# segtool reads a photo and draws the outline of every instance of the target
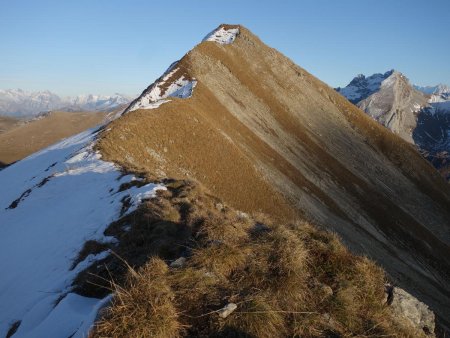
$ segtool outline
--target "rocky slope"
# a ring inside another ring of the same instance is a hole
[[[72,111],[109,111],[114,109],[121,105],[127,104],[131,101],[129,97],[119,94],[115,94],[111,96],[91,95],[81,95],[74,97],[61,97],[49,91],[27,92],[20,89],[8,89],[6,90],[0,90],[0,115],[4,115],[18,117],[32,117],[44,112],[55,110]]]
[[[246,212],[262,211],[283,219],[300,215],[340,234],[353,250],[364,253],[381,263],[395,280],[434,309],[442,320],[448,322],[450,298],[449,285],[450,261],[450,190],[444,181],[413,147],[383,127],[329,87],[276,51],[268,47],[245,28],[236,26],[223,26],[223,30],[238,29],[233,38],[223,33],[198,45],[170,68],[161,78],[147,88],[120,119],[114,121],[102,135],[97,147],[104,157],[132,170],[149,173],[157,177],[184,177],[196,179],[229,204]]]
[[[337,88],[338,92],[354,103],[373,118],[409,143],[415,144],[419,150],[441,173],[446,179],[450,179],[450,90],[445,84],[432,87],[412,86],[404,75],[396,71],[389,71],[383,75],[375,74],[366,79],[363,75],[358,75],[346,88]]]

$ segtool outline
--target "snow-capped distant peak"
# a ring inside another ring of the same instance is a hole
[[[429,96],[429,102],[432,108],[429,112],[434,113],[438,112],[445,113],[450,113],[450,87],[444,84],[440,84],[435,86],[419,86],[415,85],[414,88]]]
[[[383,82],[390,77],[395,73],[399,73],[394,70],[390,70],[383,74],[377,73],[367,77],[362,74],[357,75],[346,87],[336,89],[339,93],[347,98],[350,102],[356,103],[364,99],[380,89]]]
[[[422,86],[414,85],[414,88],[428,95],[439,95],[446,94],[450,96],[450,87],[444,84],[439,84],[435,86]]]
[[[55,110],[80,111],[108,111],[114,109],[119,106],[130,102],[131,98],[124,95],[116,94],[111,96],[105,95],[94,95],[90,94],[84,95],[79,95],[75,97],[62,97],[47,90],[35,92],[30,92],[19,89],[7,89],[5,90],[0,90],[0,115],[7,115],[19,117],[31,117],[36,116],[44,112]]]
[[[206,36],[203,40],[204,41],[212,41],[221,44],[231,44],[236,38],[236,37],[239,33],[239,29],[238,27],[228,28],[225,26],[220,26],[219,28],[213,31]]]

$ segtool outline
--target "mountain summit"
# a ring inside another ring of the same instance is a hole
[[[221,25],[181,59],[175,63],[107,126],[77,135],[0,171],[0,254],[8,259],[0,262],[0,271],[9,271],[0,278],[1,335],[83,337],[101,308],[113,300],[104,320],[94,327],[98,336],[188,335],[245,336],[265,337],[332,334],[361,335],[407,334],[385,303],[391,301],[398,285],[434,309],[443,327],[450,322],[450,187],[410,144],[393,134],[335,91],[239,25]],[[423,312],[406,319],[418,329],[408,336],[424,336],[433,331],[427,306],[419,305]],[[384,267],[395,287],[389,287],[386,301],[383,272],[367,258],[351,255],[334,235],[318,230],[310,224],[337,232],[353,252],[366,255]],[[105,282],[113,273],[116,298],[108,295],[111,285]]]
[[[423,96],[421,92],[417,91],[410,85],[409,81],[402,73],[394,71],[385,79],[381,82],[380,87],[369,96],[358,102],[358,106],[380,123],[391,130],[409,143],[413,143],[413,130],[416,128],[417,120],[416,116],[422,107],[427,106],[427,99]]]
[[[450,258],[450,190],[443,180],[415,149],[365,114],[328,86],[261,41],[244,27],[223,25],[214,41],[204,41],[171,66],[165,74],[146,89],[121,118],[113,122],[101,136],[97,146],[104,157],[132,171],[147,172],[160,177],[185,177],[200,181],[214,194],[233,206],[245,212],[262,211],[283,219],[301,215],[339,233],[353,250],[364,253],[379,261],[398,282],[430,305],[444,318],[450,311],[449,284]],[[415,104],[427,104],[414,89],[406,87],[407,80],[399,72],[392,71],[366,79],[361,77],[354,84],[359,83],[357,93],[362,97],[379,88],[390,90],[395,97],[405,96],[401,105],[413,109]],[[395,114],[398,106],[389,109]],[[221,33],[232,28],[229,34]]]

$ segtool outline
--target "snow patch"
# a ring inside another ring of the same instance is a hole
[[[72,282],[79,272],[108,255],[108,251],[89,256],[71,270],[79,252],[87,240],[96,240],[100,242],[114,242],[114,238],[105,236],[104,232],[108,225],[120,217],[123,198],[129,198],[133,203],[127,212],[134,211],[141,201],[155,196],[156,191],[166,187],[152,183],[141,187],[132,186],[127,190],[119,191],[122,184],[137,180],[133,175],[125,175],[112,163],[103,161],[93,147],[99,130],[92,129],[62,141],[6,168],[0,172],[0,185],[2,189],[0,196],[0,257],[7,258],[0,260],[0,307],[0,337],[4,337],[13,323],[22,321],[14,337],[85,337],[94,320],[98,310],[106,300],[83,297],[72,293]]]
[[[178,66],[178,62],[171,63],[171,65],[161,77],[152,84],[134,101],[133,101],[125,111],[116,114],[115,118],[119,118],[122,114],[139,109],[153,109],[157,108],[162,104],[168,102],[167,98],[173,97],[184,98],[190,98],[197,83],[196,79],[188,79],[185,75],[181,75],[173,80],[173,77],[178,73],[180,73],[180,69]],[[233,42],[239,33],[239,28],[226,28],[222,26],[205,36],[204,41],[212,41],[221,44],[229,44]]]
[[[126,112],[133,111],[139,109],[153,109],[158,107],[162,104],[170,100],[163,100],[169,97],[188,98],[192,96],[193,90],[198,82],[195,79],[191,80],[187,79],[184,75],[182,75],[174,81],[168,82],[179,70],[176,66],[176,64],[172,64],[163,76],[146,89],[139,98],[134,101],[125,111]]]
[[[221,44],[229,44],[233,43],[239,33],[239,28],[231,28],[227,29],[223,26],[219,28],[208,34],[203,40],[204,41],[212,41]]]

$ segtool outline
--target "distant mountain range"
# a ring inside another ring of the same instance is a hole
[[[450,180],[450,89],[447,85],[441,84],[434,86],[427,86],[423,87],[411,84],[406,76],[395,70],[391,70],[383,74],[379,73],[370,76],[358,75],[344,88],[337,88],[336,90],[380,123],[401,137],[408,142],[416,145],[421,153],[440,171],[443,176]]]
[[[62,97],[47,90],[45,91],[30,92],[19,89],[7,89],[5,90],[0,90],[0,115],[19,117],[32,117],[44,112],[53,110],[76,111],[109,111],[119,106],[128,104],[132,98],[121,94],[116,94],[108,96],[102,95],[81,95],[73,97]]]

